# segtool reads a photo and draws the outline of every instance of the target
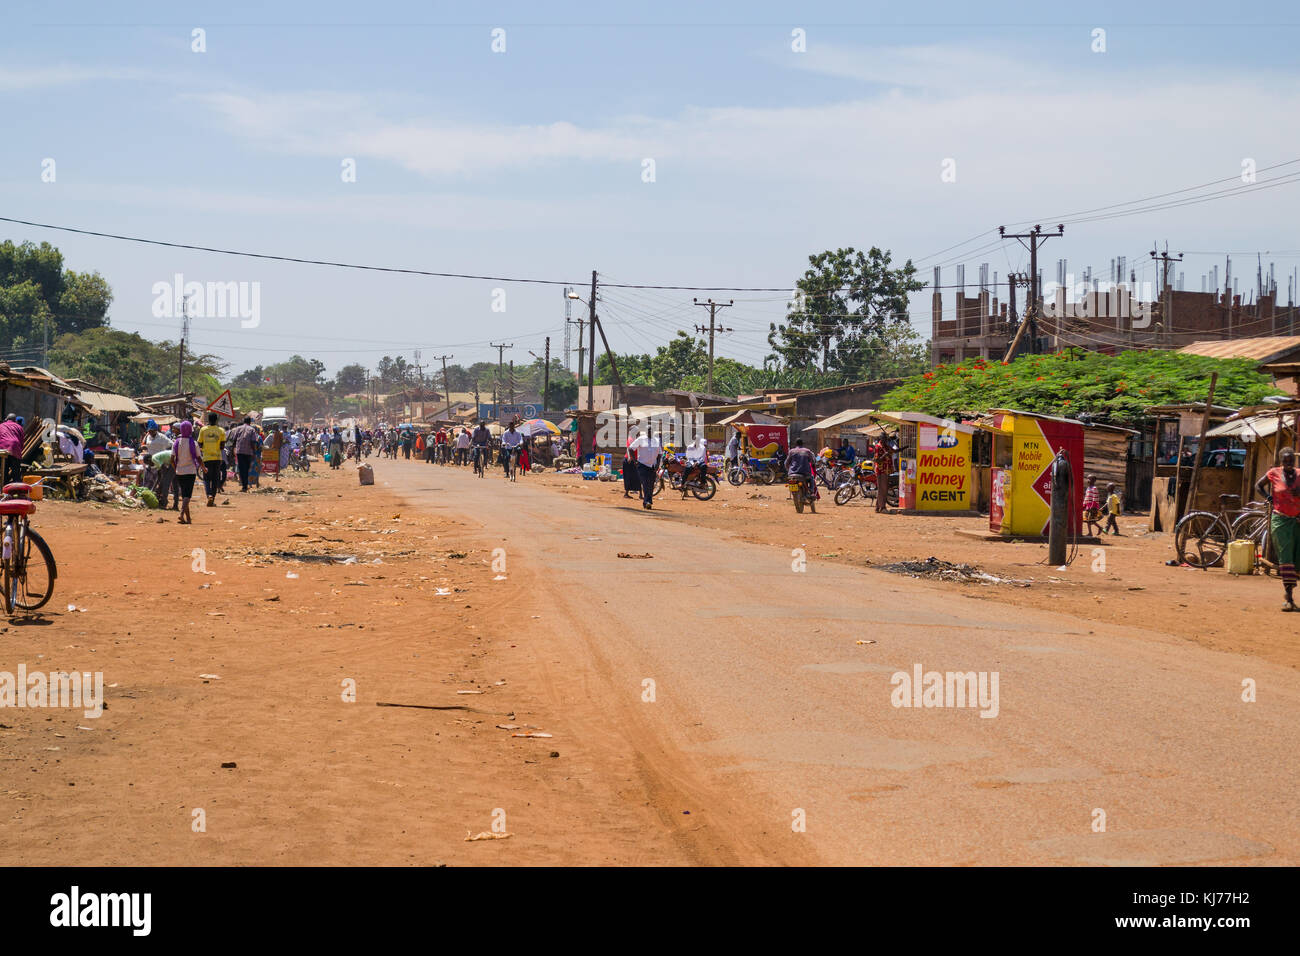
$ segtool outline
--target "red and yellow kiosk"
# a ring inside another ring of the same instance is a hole
[[[973,481],[972,437],[976,429],[971,425],[916,412],[877,412],[871,417],[898,428],[898,456],[900,473],[899,504],[902,511],[929,512],[970,512],[976,509]]]
[[[1068,456],[1074,480],[1067,529],[1076,534],[1080,528],[1083,491],[1084,428],[1081,422],[1013,410],[993,409],[991,423],[987,426],[993,434],[993,446],[989,513],[991,530],[1006,536],[1042,536],[1048,533],[1051,496],[1051,466],[1059,450]]]

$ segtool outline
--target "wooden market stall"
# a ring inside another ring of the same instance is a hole
[[[872,418],[897,428],[898,456],[900,473],[899,504],[901,513],[943,513],[949,515],[977,515],[973,460],[972,441],[976,428],[970,424],[941,418],[918,412],[875,412]]]
[[[1223,493],[1239,494],[1243,505],[1257,497],[1255,486],[1267,471],[1278,463],[1278,456],[1282,448],[1296,449],[1300,443],[1300,402],[1291,402],[1247,407],[1207,432],[1207,441],[1214,439],[1229,439],[1236,445],[1244,446],[1244,454],[1223,455],[1223,460],[1235,463],[1228,465],[1225,480],[1211,481],[1212,488],[1227,487]],[[1203,501],[1202,489],[1206,474],[1226,470],[1207,465],[1203,462],[1197,488],[1197,501]],[[1239,484],[1231,487],[1234,478]]]
[[[806,427],[802,431],[805,436],[811,435],[814,440],[809,446],[836,448],[843,438],[848,438],[860,457],[866,454],[867,440],[858,427],[869,423],[874,415],[874,409],[848,409],[823,418]]]
[[[1202,468],[1199,475],[1195,503],[1188,503],[1188,494],[1197,454],[1202,421],[1207,407],[1204,402],[1172,404],[1148,407],[1144,412],[1155,419],[1154,459],[1152,471],[1148,528],[1152,531],[1172,531],[1179,518],[1187,511],[1200,509],[1217,510],[1221,493],[1237,493],[1241,469],[1230,472],[1226,469]],[[1214,426],[1224,422],[1239,412],[1236,408],[1215,405],[1210,408],[1209,423]],[[1224,436],[1215,436],[1213,426],[1207,433],[1207,444],[1210,448],[1228,443]]]

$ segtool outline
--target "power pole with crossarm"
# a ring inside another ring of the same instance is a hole
[[[701,333],[708,332],[709,339],[707,385],[705,390],[712,395],[713,389],[714,345],[715,332],[730,332],[734,329],[717,327],[715,320],[717,310],[723,308],[734,306],[734,299],[725,304],[715,302],[711,299],[701,303],[698,299],[693,299],[693,304],[700,307],[709,308],[709,323],[707,330],[701,326],[694,327]]]

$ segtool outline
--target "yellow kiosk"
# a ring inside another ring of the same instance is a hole
[[[899,506],[905,512],[977,513],[972,448],[972,437],[976,429],[971,425],[916,412],[876,412],[873,418],[898,428],[900,481]]]
[[[1077,533],[1080,526],[1083,489],[1083,425],[1076,421],[1014,410],[993,409],[990,429],[994,434],[989,513],[990,529],[1005,536],[1032,537],[1047,535],[1050,513],[1051,491],[1051,466],[1059,450],[1068,457],[1074,479],[1068,524],[1070,534]]]

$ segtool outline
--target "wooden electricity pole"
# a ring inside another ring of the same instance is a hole
[[[448,360],[455,357],[452,355],[442,355],[435,358],[441,360],[444,374],[443,381],[444,390],[446,394],[446,418],[451,419],[451,405],[450,388],[448,379],[447,364]]]
[[[725,304],[716,303],[711,299],[701,303],[698,299],[693,299],[693,305],[708,308],[710,317],[707,330],[701,326],[694,327],[701,333],[708,332],[708,366],[706,390],[712,395],[713,389],[714,347],[715,332],[730,332],[735,330],[727,328],[715,327],[715,317],[718,309],[734,306],[734,299]]]
[[[589,411],[594,410],[595,345],[596,302],[597,294],[597,273],[595,269],[592,272],[588,322],[589,326],[588,363],[588,376],[587,407]]]
[[[1004,238],[1016,239],[1030,251],[1030,296],[1025,308],[1025,316],[1030,326],[1031,342],[1030,351],[1036,354],[1038,350],[1038,339],[1037,318],[1041,293],[1037,265],[1037,254],[1039,246],[1048,239],[1063,235],[1063,224],[1058,224],[1058,233],[1044,233],[1040,225],[1036,224],[1030,232],[1021,234],[1009,234],[1005,232],[1005,226],[999,226],[999,234]]]

